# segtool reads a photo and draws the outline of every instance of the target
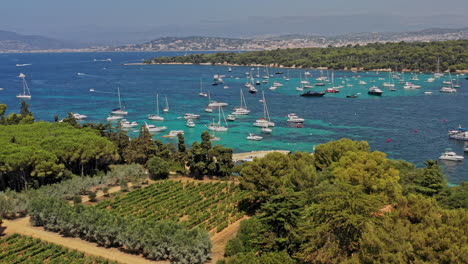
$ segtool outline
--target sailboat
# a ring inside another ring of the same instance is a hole
[[[264,117],[257,120],[253,124],[254,126],[266,128],[264,127],[274,127],[276,123],[272,122],[271,122],[267,106],[266,100],[264,94],[263,90],[262,92],[262,99],[264,111]]]
[[[393,78],[391,76],[391,70],[389,73],[389,81],[382,84],[384,87],[395,87],[395,83],[394,85]]]
[[[22,73],[20,73],[18,77],[21,78],[22,78],[23,88],[23,92],[22,94],[18,94],[16,97],[20,99],[31,99],[31,96],[30,91],[25,79],[26,75]]]
[[[157,99],[156,102],[157,108],[156,106],[157,112],[157,114],[149,114],[148,117],[149,120],[162,121],[164,121],[164,117],[161,117],[159,113],[159,94],[157,94],[156,99]]]
[[[234,112],[232,112],[232,115],[236,116],[237,115],[248,115],[250,112],[250,110],[248,110],[245,100],[245,98],[242,89],[240,89],[240,105],[241,106],[234,108]]]
[[[199,91],[198,95],[203,97],[207,97],[209,95],[205,92],[203,92],[203,85],[201,77],[200,80],[200,93]]]
[[[224,115],[223,108],[221,107],[219,107],[218,121],[219,122],[215,123],[214,122],[206,126],[208,129],[212,131],[225,132],[228,130],[227,122]],[[226,126],[222,126],[221,123],[221,114],[222,114],[224,121],[224,122]]]
[[[166,126],[162,126],[158,127],[153,125],[148,125],[145,121],[145,126],[149,133],[161,132],[162,131],[166,130],[167,128]]]
[[[163,112],[167,113],[168,111],[169,113],[169,106],[167,96],[165,96],[165,104],[166,102],[165,107],[163,110]]]
[[[118,115],[126,115],[129,113],[126,111],[122,110],[122,105],[121,103],[120,90],[118,86],[118,96],[119,104],[119,108],[113,109],[111,113],[111,114]]]
[[[439,78],[445,75],[442,73],[440,73],[440,57],[438,57],[437,60],[437,66],[436,73],[434,73],[434,78]]]

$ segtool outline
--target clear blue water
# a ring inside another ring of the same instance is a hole
[[[403,90],[397,83],[397,91],[392,92],[380,85],[388,79],[387,73],[363,72],[358,73],[344,72],[335,72],[335,82],[339,84],[347,79],[354,86],[342,88],[339,94],[327,94],[322,98],[302,98],[295,89],[299,84],[301,70],[289,70],[290,81],[283,80],[283,76],[288,75],[288,70],[282,69],[283,75],[274,74],[279,69],[269,69],[274,76],[268,84],[262,84],[257,88],[264,90],[271,116],[276,125],[271,135],[265,135],[262,141],[255,142],[246,140],[248,132],[260,133],[260,129],[252,126],[255,119],[263,116],[260,92],[254,96],[244,90],[248,107],[252,113],[229,124],[229,131],[215,134],[222,139],[218,143],[232,148],[237,152],[277,149],[311,151],[315,145],[344,137],[368,141],[373,149],[385,152],[393,159],[403,159],[421,166],[425,160],[436,159],[445,148],[451,148],[459,154],[463,154],[463,142],[447,139],[447,130],[461,126],[468,126],[468,81],[460,76],[459,81],[462,86],[456,94],[442,94],[437,91],[442,85],[442,79],[430,84],[425,82],[430,75],[419,75],[420,81],[412,81],[422,86],[420,90]],[[232,72],[227,71],[228,67],[219,66],[171,65],[122,65],[158,56],[185,54],[174,52],[147,53],[82,53],[38,54],[0,54],[0,88],[0,103],[7,103],[10,111],[18,112],[20,101],[14,96],[21,91],[21,80],[17,77],[20,72],[26,73],[32,96],[31,109],[38,120],[52,121],[55,113],[63,118],[68,111],[88,115],[88,121],[105,122],[110,110],[118,106],[117,85],[121,90],[122,98],[129,113],[127,120],[157,125],[164,124],[169,130],[154,135],[155,139],[176,143],[176,139],[162,138],[170,130],[185,130],[186,142],[199,141],[201,132],[206,130],[204,125],[217,118],[217,112],[210,114],[203,111],[209,99],[198,96],[200,77],[204,80],[204,88],[211,93],[212,99],[229,103],[225,114],[232,112],[232,108],[239,105],[239,90],[243,88],[246,81],[245,74],[251,67],[232,67]],[[468,179],[468,159],[463,162],[443,162],[442,166],[450,182],[455,184]],[[148,113],[155,113],[155,94],[160,94],[160,107],[163,108],[164,96],[168,97],[170,109],[163,122],[145,120]],[[306,119],[303,129],[290,126],[286,121],[286,115],[293,112]],[[201,114],[201,120],[196,120],[197,128],[188,128],[181,116],[188,112]],[[224,82],[230,87],[224,90],[223,85],[211,86],[213,74],[225,74]],[[367,88],[374,84],[380,86],[384,93],[382,97],[367,95]],[[274,91],[268,89],[275,80],[285,85]],[[358,85],[357,75],[363,76],[358,80],[365,80],[369,85]],[[312,71],[311,84],[319,75],[319,71]],[[362,93],[359,98],[349,99],[346,95]],[[323,91],[328,87],[316,87],[312,90]],[[424,91],[433,91],[433,95],[424,95]],[[15,64],[32,64],[19,68]],[[405,79],[409,80],[412,75],[406,74]],[[111,62],[101,61],[111,57]],[[96,92],[89,92],[90,87]],[[261,68],[260,75],[264,75]]]

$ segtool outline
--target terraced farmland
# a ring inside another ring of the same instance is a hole
[[[239,211],[237,205],[246,195],[236,184],[224,182],[209,183],[187,182],[164,180],[151,185],[145,188],[136,190],[124,195],[119,196],[112,200],[107,200],[98,204],[97,207],[110,210],[114,213],[124,216],[131,215],[150,220],[158,220],[169,219],[182,222],[189,228],[198,226],[207,230],[214,230],[218,232],[224,229],[231,223],[236,221],[244,216],[244,213]]]
[[[70,250],[64,247],[42,241],[41,240],[17,234],[13,235],[0,240],[0,263],[6,263],[10,264],[17,263],[25,263],[32,264],[30,263],[65,264],[69,263],[96,264],[118,263],[98,257],[85,256],[84,254],[75,250]]]

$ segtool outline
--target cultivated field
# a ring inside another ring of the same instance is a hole
[[[70,250],[64,247],[55,244],[47,243],[37,239],[26,236],[22,236],[18,234],[14,234],[0,240],[0,263],[6,263],[10,264],[17,263],[32,263],[65,264],[69,263],[96,264],[117,263],[98,257],[85,256],[84,254],[75,250]]]
[[[221,182],[197,183],[199,182],[166,180],[157,182],[145,188],[135,190],[124,195],[119,196],[114,199],[105,200],[97,205],[98,208],[107,209],[122,216],[131,215],[150,220],[156,220],[169,219],[181,222],[189,228],[198,227],[213,231],[220,232],[230,224],[238,220],[244,216],[243,212],[239,211],[237,205],[245,197],[245,193],[241,191],[235,183]]]

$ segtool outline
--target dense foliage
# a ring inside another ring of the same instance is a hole
[[[116,146],[108,140],[98,135],[96,131],[91,129],[76,129],[68,124],[58,123],[37,122],[32,124],[23,124],[3,126],[0,130],[0,172],[0,189],[11,188],[17,190],[21,190],[32,186],[36,187],[44,184],[56,182],[67,176],[67,171],[76,174],[90,174],[97,170],[102,170],[118,158]]]
[[[158,182],[142,189],[135,190],[125,195],[117,197],[113,200],[107,200],[98,204],[96,208],[108,209],[111,213],[122,216],[132,215],[147,221],[156,221],[168,219],[175,221],[179,221],[185,226],[189,228],[199,227],[208,230],[214,230],[218,232],[222,230],[245,215],[244,212],[238,210],[237,205],[245,196],[245,192],[241,191],[236,184],[224,182],[209,183],[179,182],[169,180]]]
[[[379,151],[370,152],[367,142],[358,142],[344,139],[315,147],[314,155],[295,153],[289,156],[277,153],[273,153],[244,165],[241,171],[240,184],[251,195],[241,205],[255,212],[254,216],[242,222],[237,236],[229,242],[226,248],[226,263],[260,263],[260,259],[272,254],[288,254],[285,263],[466,263],[468,250],[468,231],[466,227],[468,211],[466,184],[449,189],[436,161],[427,161],[425,168],[417,168],[412,164],[402,161],[392,161]]]
[[[10,264],[13,263],[42,263],[59,264],[76,263],[97,264],[118,263],[109,261],[100,257],[85,256],[84,254],[75,250],[70,250],[61,246],[44,242],[38,239],[15,234],[0,240],[0,263]]]
[[[81,195],[87,195],[90,191],[102,189],[113,186],[118,186],[123,181],[130,181],[134,183],[144,181],[147,177],[143,167],[137,164],[129,165],[111,165],[111,170],[105,174],[99,175],[92,177],[77,177],[57,183],[43,186],[37,189],[31,189],[26,191],[20,192],[9,190],[5,192],[0,192],[0,217],[13,217],[19,215],[25,215],[28,211],[29,206],[31,201],[44,197],[65,200],[71,200],[77,196],[81,199]]]
[[[45,198],[33,201],[30,210],[30,222],[36,226],[42,226],[47,230],[60,233],[67,236],[79,237],[105,247],[122,247],[131,252],[142,253],[146,258],[156,260],[169,260],[174,263],[200,264],[206,261],[210,256],[211,242],[207,232],[197,228],[189,230],[176,222],[168,221],[154,221],[140,219],[132,216],[120,216],[103,209],[79,204],[71,207],[66,201]]]
[[[222,52],[214,54],[200,54],[172,57],[158,57],[146,62],[149,63],[191,63],[198,64],[202,63],[244,65],[275,65],[275,66],[312,68],[323,67],[339,70],[344,70],[353,68],[374,69],[385,69],[389,68],[398,70],[405,69],[425,71],[435,71],[437,66],[437,59],[440,58],[440,70],[463,70],[468,69],[468,40],[457,40],[457,41],[397,43],[374,43],[363,46],[357,45],[353,46],[349,45],[345,47],[311,48],[289,49],[240,53],[230,53]]]
[[[210,139],[210,134],[206,131],[201,134],[201,143],[195,142],[192,144],[192,148],[187,152],[187,164],[190,168],[191,175],[198,179],[202,179],[205,176],[217,176],[221,177],[226,176],[230,176],[234,165],[232,159],[233,152],[231,148],[225,148],[219,145],[212,147]]]

